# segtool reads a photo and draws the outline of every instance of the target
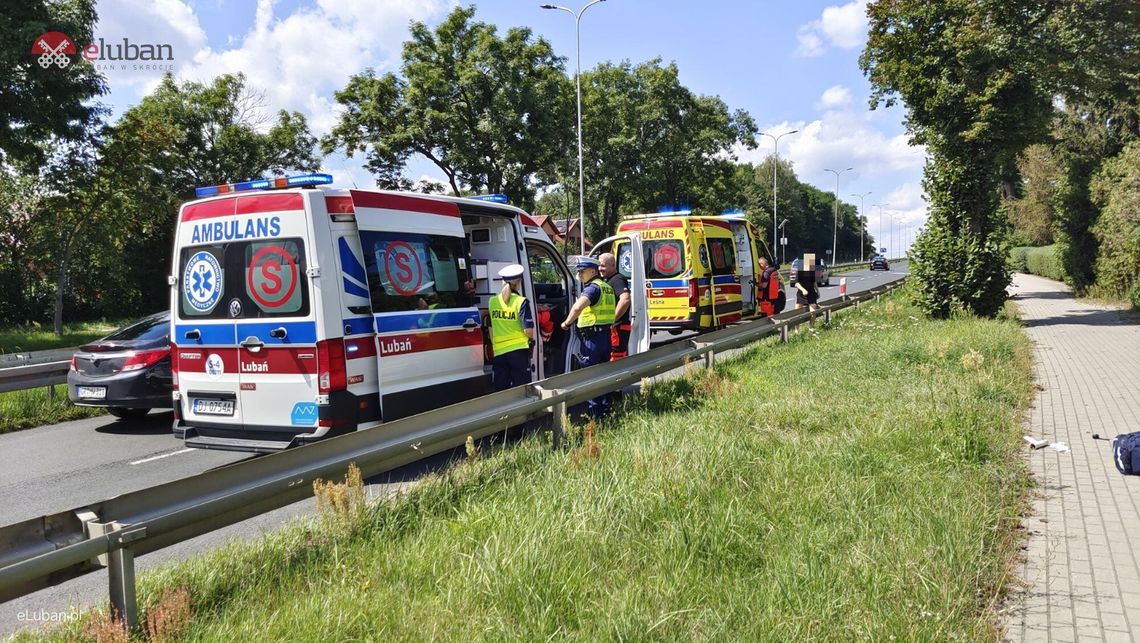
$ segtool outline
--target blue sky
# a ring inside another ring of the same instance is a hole
[[[588,69],[602,61],[644,61],[657,57],[678,63],[682,82],[697,93],[720,96],[731,109],[746,109],[764,132],[801,131],[780,140],[780,156],[791,159],[801,180],[832,192],[836,179],[823,168],[856,168],[842,175],[840,197],[847,202],[860,203],[850,194],[872,192],[864,201],[871,233],[878,231],[878,202],[896,221],[896,231],[915,228],[924,221],[926,208],[920,185],[923,151],[907,145],[900,108],[868,110],[868,84],[857,66],[866,31],[863,0],[847,2],[766,2],[759,0],[607,0],[590,8],[582,19],[582,68]],[[436,25],[456,3],[446,0],[261,0],[257,2],[226,0],[101,0],[98,34],[109,41],[168,42],[174,44],[176,76],[204,81],[220,73],[244,71],[254,87],[264,91],[269,112],[282,108],[304,112],[317,134],[323,134],[337,119],[332,95],[351,74],[370,67],[382,72],[396,70],[410,19]],[[572,75],[575,61],[574,18],[565,12],[539,9],[542,0],[485,0],[476,3],[476,18],[504,30],[524,25],[551,42]],[[161,72],[116,70],[107,72],[111,94],[105,98],[118,112],[137,102],[155,83]],[[371,185],[358,160],[335,155],[326,159],[326,168],[343,184]],[[771,140],[761,137],[757,150],[737,150],[742,159],[758,162],[772,152]],[[443,177],[431,164],[421,160],[408,167],[409,178]],[[558,2],[577,10],[586,0]]]

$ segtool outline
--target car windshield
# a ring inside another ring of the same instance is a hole
[[[169,331],[169,317],[164,314],[145,318],[115,332],[104,339],[108,341],[154,340],[165,338]]]

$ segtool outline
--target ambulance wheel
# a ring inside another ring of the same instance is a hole
[[[136,409],[112,406],[107,408],[108,412],[112,415],[120,419],[129,421],[134,420],[138,420],[144,417],[149,413],[149,409]]]

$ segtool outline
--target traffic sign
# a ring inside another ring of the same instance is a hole
[[[781,237],[780,240],[780,245],[785,246],[787,245],[787,238],[785,237]]]

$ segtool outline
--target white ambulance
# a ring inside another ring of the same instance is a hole
[[[545,233],[523,210],[493,201],[375,190],[313,189],[332,182],[330,175],[316,174],[197,188],[199,199],[182,205],[177,225],[171,286],[171,349],[174,378],[174,434],[190,447],[270,453],[484,395],[491,390],[488,339],[484,330],[488,300],[500,290],[499,268],[515,262],[527,267],[523,285],[534,319],[549,316],[554,334],[535,343],[531,367],[534,381],[569,370],[578,338],[558,327],[581,289],[577,279]],[[630,354],[648,350],[649,336],[640,239],[633,234],[600,241],[595,251],[600,253],[622,239],[620,267],[629,280],[634,298]]]

